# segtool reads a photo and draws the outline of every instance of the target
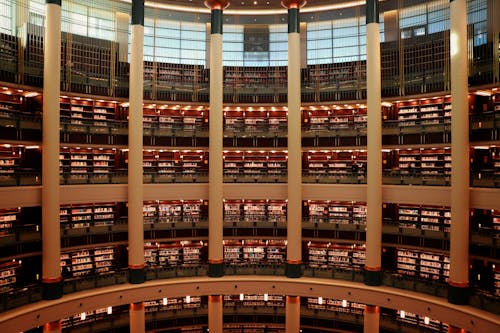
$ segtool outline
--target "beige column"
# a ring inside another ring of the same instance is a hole
[[[282,5],[288,9],[288,119],[288,174],[287,189],[288,193],[287,214],[287,260],[285,273],[287,277],[296,278],[301,276],[302,252],[302,238],[301,234],[302,228],[302,156],[301,139],[302,135],[301,128],[301,79],[300,70],[301,66],[300,19],[299,10],[306,2],[302,0],[290,0],[288,1],[282,1]]]
[[[208,327],[210,332],[223,332],[223,300],[222,295],[208,295]]]
[[[59,320],[57,321],[46,323],[43,327],[43,332],[46,333],[60,333],[62,332],[62,328],[61,321]]]
[[[452,107],[451,118],[451,147],[452,151],[451,186],[451,217],[450,240],[450,268],[448,302],[456,304],[466,304],[468,300],[468,284],[469,280],[468,271],[469,261],[468,257],[469,227],[469,148],[468,93],[467,52],[467,33],[466,0],[455,0],[450,2],[450,50]]]
[[[381,79],[380,46],[379,15],[378,0],[366,0],[367,15],[366,13],[367,66],[367,109],[368,114],[367,137],[367,214],[366,237],[366,247],[365,284],[370,285],[380,285],[382,281],[381,258],[382,220],[382,133],[381,96]]]
[[[132,5],[132,29],[131,52],[129,94],[129,135],[128,140],[129,150],[128,173],[128,248],[129,280],[132,283],[141,283],[145,281],[144,262],[144,233],[143,210],[143,79],[143,56],[144,34],[144,4],[142,0],[133,0]]]
[[[285,316],[286,314],[285,324],[286,332],[300,332],[300,296],[286,296],[286,303]]]
[[[365,304],[363,324],[364,322],[364,328],[363,332],[366,333],[378,333],[379,331],[380,312],[380,308],[378,306],[370,305],[366,305]]]
[[[59,217],[60,199],[59,184],[60,180],[59,169],[59,156],[60,132],[59,128],[60,120],[60,105],[59,101],[60,95],[61,31],[61,1],[47,1],[46,8],[44,54],[44,73],[43,100],[43,120],[42,124],[43,134],[42,143],[43,147],[42,152],[42,273],[43,299],[56,299],[62,297],[62,281],[60,267],[60,226]]]
[[[139,302],[137,303],[131,303],[130,306],[129,311],[130,333],[145,333],[145,313],[144,304],[143,302]]]
[[[210,59],[210,76],[209,145],[209,258],[208,256],[209,263],[208,276],[215,277],[219,277],[224,275],[223,242],[223,135],[223,74],[222,51],[222,24],[223,10],[229,5],[229,1],[223,0],[211,0],[204,3],[211,9]]]

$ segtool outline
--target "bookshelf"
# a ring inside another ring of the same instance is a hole
[[[62,272],[63,277],[76,277],[90,275],[94,272],[94,262],[93,249],[81,249],[83,250],[70,251],[66,251],[61,253],[60,260],[60,264]]]
[[[444,114],[444,103],[443,98],[432,98],[428,99],[420,99],[420,117],[422,125],[427,125],[438,124],[442,121]]]
[[[243,261],[251,263],[256,263],[263,262],[266,257],[266,244],[264,241],[256,240],[247,240],[249,241],[244,241],[242,249],[242,257]]]
[[[416,126],[419,116],[419,108],[418,101],[409,100],[409,101],[400,102],[396,104],[398,115],[399,126]]]
[[[183,211],[182,212],[183,204],[181,200],[165,201],[161,200],[158,204],[158,222],[163,223],[167,223],[178,222],[182,221],[182,217]]]
[[[14,147],[10,147],[10,145],[2,145],[0,148],[0,178],[8,177],[12,177],[19,168],[20,166],[21,153],[19,148]]]
[[[340,224],[366,224],[366,212],[367,208],[365,203],[352,201],[350,202],[336,201],[314,200],[312,201],[305,201],[304,203],[308,208],[308,218],[310,222],[318,223],[322,223],[326,222]]]
[[[497,265],[496,267],[495,265],[494,272],[494,291],[496,296],[500,296],[500,270]]]
[[[450,263],[448,255],[445,255],[436,253],[419,251],[407,249],[397,249],[397,273],[404,275],[417,276],[421,278],[435,280],[439,280],[443,282],[447,282],[449,274]]]
[[[183,221],[188,222],[196,222],[200,221],[200,220],[202,213],[203,200],[184,200],[183,203]]]
[[[158,244],[154,244],[147,241],[144,245],[144,257],[145,265],[150,267],[154,267],[159,265],[159,256],[158,251],[159,247]]]
[[[13,261],[6,262],[0,263],[0,293],[4,293],[13,290],[16,283],[17,279],[18,272],[21,266],[19,262]]]
[[[405,228],[418,229],[436,231],[442,231],[449,232],[451,217],[450,209],[446,207],[434,206],[406,205],[398,204],[398,214],[399,226]]]
[[[199,242],[183,241],[185,242],[181,242],[182,248],[183,265],[187,266],[200,264],[201,260],[201,254],[203,246],[203,242]]]
[[[266,210],[267,204],[266,200],[244,200],[242,204],[243,220],[247,222],[266,222]]]
[[[114,262],[115,258],[114,247],[103,247],[101,248],[94,248],[95,273],[100,274],[113,272],[115,266]]]
[[[167,244],[159,244],[158,253],[158,262],[160,266],[176,266],[182,264],[182,245],[178,242]]]
[[[105,226],[114,224],[116,217],[116,203],[89,203],[87,204],[79,204],[61,205],[59,214],[61,227],[65,229],[74,228],[83,228],[93,226]]]
[[[364,177],[367,164],[367,154],[365,150],[351,151],[334,151],[324,150],[318,151],[312,150],[303,153],[303,162],[305,170],[309,175],[319,177],[326,176],[340,178],[348,177],[349,175],[360,178]]]
[[[287,173],[287,164],[288,156],[287,151],[269,151],[267,157],[267,171],[268,175],[273,176],[285,176]]]
[[[242,242],[240,241],[232,240],[230,241],[226,240],[225,242],[224,240],[224,260],[226,263],[234,265],[242,262]]]
[[[267,242],[266,255],[267,262],[281,264],[285,262],[286,258],[286,241],[284,240],[270,240]]]
[[[0,93],[0,118],[11,118],[13,113],[20,112],[22,109],[22,97],[18,95],[14,94],[12,94]]]
[[[202,171],[206,171],[208,167],[208,152],[199,150],[197,151],[183,151],[180,156],[181,161],[182,165],[182,173],[185,175],[193,175],[200,174]]]
[[[97,175],[101,174],[105,175],[113,171],[115,167],[115,163],[116,149],[97,148],[92,150],[92,159],[93,163],[92,165],[93,169],[93,173]]]
[[[310,267],[319,268],[324,268],[328,267],[328,245],[325,243],[309,243],[308,246],[308,259]]]
[[[148,224],[152,224],[157,222],[158,220],[158,203],[155,201],[147,201],[143,203],[143,215],[144,223]]]
[[[242,200],[224,200],[224,220],[228,222],[233,221],[240,221],[242,214]]]
[[[286,222],[287,212],[287,201],[283,200],[268,200],[267,203],[267,220],[270,222]]]
[[[20,220],[20,208],[14,208],[10,209],[0,209],[0,236],[3,235],[10,234],[13,230],[13,228],[19,224]]]

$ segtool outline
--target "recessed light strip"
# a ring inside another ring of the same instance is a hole
[[[150,1],[146,1],[144,6],[152,8],[183,12],[196,13],[210,14],[210,9],[206,8],[197,8],[190,6],[184,6],[169,4],[163,4]],[[347,2],[326,5],[318,6],[306,6],[299,10],[303,13],[327,11],[347,8],[364,5],[367,1],[351,1]],[[283,8],[251,10],[233,10],[229,8],[223,11],[225,15],[239,15],[243,16],[268,15],[287,15],[287,10]],[[131,3],[131,0],[119,0],[122,2]]]

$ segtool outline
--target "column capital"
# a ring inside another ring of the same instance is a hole
[[[228,0],[205,0],[204,2],[205,6],[212,10],[223,10],[229,6],[230,5],[230,1]]]
[[[293,8],[299,9],[305,5],[306,5],[307,1],[308,0],[282,0],[281,3],[282,6],[288,9]]]

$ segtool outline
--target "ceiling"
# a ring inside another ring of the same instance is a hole
[[[230,5],[227,9],[234,10],[276,10],[274,9],[280,10],[284,8],[281,5],[281,0],[229,0]],[[202,8],[206,8],[203,0],[153,0],[150,2],[153,2],[178,6],[184,6],[193,8],[198,9]],[[312,7],[336,4],[351,2],[351,0],[308,0],[306,6],[307,7]]]

